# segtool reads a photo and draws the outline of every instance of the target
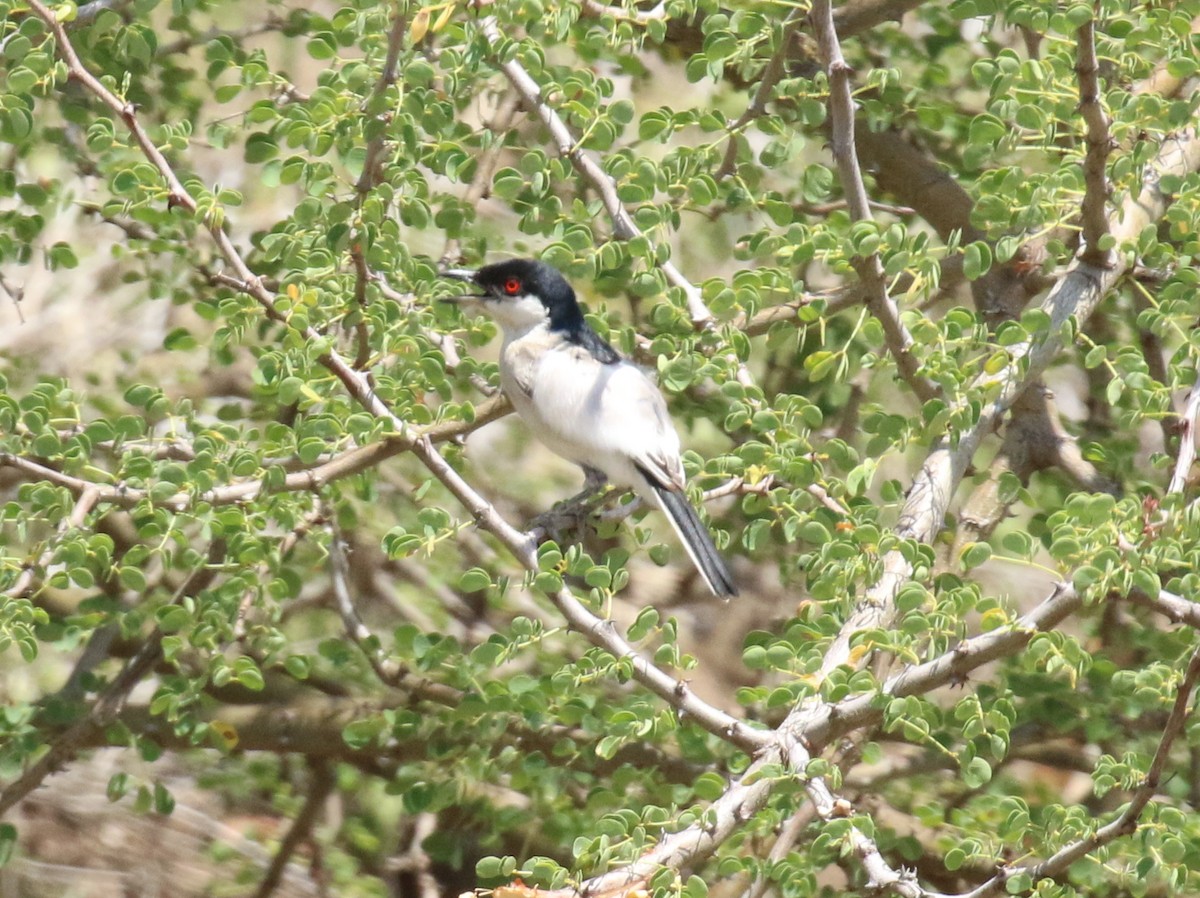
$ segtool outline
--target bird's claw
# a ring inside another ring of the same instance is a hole
[[[575,495],[558,503],[552,508],[538,516],[531,522],[530,531],[558,542],[583,542],[588,534],[590,517],[607,498],[607,491],[601,489],[607,480],[600,472],[585,469],[587,473],[584,489]]]
[[[556,542],[582,542],[587,534],[588,520],[593,510],[591,503],[584,501],[578,496],[557,504],[552,508],[537,516],[531,523],[530,530]]]

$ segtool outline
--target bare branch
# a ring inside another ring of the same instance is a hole
[[[1086,153],[1083,165],[1085,182],[1085,192],[1081,207],[1082,255],[1090,264],[1102,266],[1107,264],[1112,254],[1110,249],[1101,248],[1101,244],[1110,233],[1107,206],[1110,189],[1106,172],[1106,164],[1112,143],[1108,119],[1100,100],[1099,69],[1095,45],[1095,22],[1090,18],[1078,31],[1077,63],[1080,97],[1079,109],[1086,125]]]
[[[831,0],[815,0],[812,15],[823,64],[828,76],[830,93],[831,147],[852,222],[874,221],[858,161],[854,135],[854,107],[850,86],[850,68],[843,58],[835,28]],[[901,320],[898,306],[888,293],[882,263],[876,250],[865,256],[856,256],[851,260],[866,290],[868,307],[882,326],[889,349],[896,361],[899,372],[923,403],[941,394],[933,382],[919,373],[920,364],[912,352],[914,340]]]
[[[397,686],[407,673],[404,668],[389,658],[379,645],[376,637],[364,624],[358,614],[350,594],[349,579],[349,565],[342,536],[336,527],[331,527],[329,549],[331,565],[331,576],[336,604],[346,632],[364,654],[380,681],[390,686]]]
[[[597,17],[608,15],[642,24],[652,20],[663,19],[667,16],[665,0],[661,0],[653,7],[645,10],[636,8],[631,11],[607,5],[596,0],[581,0],[582,11],[589,15]]]

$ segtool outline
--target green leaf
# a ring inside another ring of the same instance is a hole
[[[246,162],[252,164],[258,164],[275,157],[278,152],[278,147],[272,135],[261,133],[254,133],[247,139],[244,156]]]
[[[199,345],[196,339],[187,328],[179,327],[169,332],[164,339],[163,344],[165,349],[169,351],[177,351],[194,349]]]
[[[977,567],[987,562],[992,556],[992,549],[987,543],[973,542],[965,545],[960,554],[960,559],[965,570],[969,570]]]
[[[968,280],[974,281],[985,275],[992,265],[992,256],[990,248],[987,244],[979,241],[969,244],[964,248],[963,263],[963,271]]]
[[[490,574],[486,571],[480,568],[472,568],[461,575],[458,586],[461,591],[465,593],[471,593],[481,591],[489,588],[492,584],[492,579]]]
[[[984,758],[976,757],[971,759],[962,772],[964,784],[969,788],[978,789],[990,781],[992,774],[991,766]]]
[[[725,778],[714,772],[706,772],[697,777],[693,786],[693,791],[698,800],[712,801],[720,797],[727,785]]]
[[[159,609],[155,614],[158,627],[165,633],[176,633],[188,627],[192,621],[192,616],[186,608],[178,605],[171,605]]]
[[[7,823],[0,823],[0,868],[6,867],[13,855],[17,840],[18,832],[14,825]]]

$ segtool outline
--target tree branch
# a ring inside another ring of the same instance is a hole
[[[281,882],[289,861],[305,839],[309,837],[326,801],[336,784],[334,772],[328,763],[317,760],[310,762],[311,779],[304,803],[281,842],[255,893],[255,898],[269,898]]]
[[[699,823],[663,837],[655,847],[632,863],[596,876],[575,886],[557,890],[536,890],[536,898],[582,898],[631,893],[663,867],[677,870],[705,859],[764,806],[775,788],[789,781],[777,775],[780,764],[796,777],[804,777],[808,761],[824,746],[851,731],[876,724],[882,719],[887,702],[880,699],[922,694],[952,682],[959,682],[978,667],[1022,650],[1037,633],[1054,628],[1082,605],[1082,600],[1068,583],[1059,583],[1048,597],[1011,625],[971,637],[935,659],[906,668],[889,678],[877,692],[862,694],[834,703],[818,699],[794,709],[771,735],[771,741],[755,753],[752,764],[726,787],[724,793],[710,804]],[[870,874],[893,889],[904,887],[903,895],[916,895],[907,875],[890,870],[860,830],[854,838],[854,852],[870,864]],[[806,779],[806,789],[818,783],[815,799],[823,804],[830,818],[842,816],[847,808],[838,802],[820,777]],[[534,898],[533,889],[521,894]]]
[[[1095,22],[1090,18],[1078,31],[1077,64],[1080,98],[1079,109],[1086,125],[1086,153],[1083,165],[1085,182],[1085,192],[1081,207],[1082,245],[1082,256],[1090,264],[1101,266],[1109,264],[1112,251],[1101,246],[1110,233],[1107,203],[1110,192],[1106,171],[1106,164],[1112,141],[1109,129],[1109,122],[1100,100],[1099,68],[1095,44]]]
[[[146,639],[141,648],[114,679],[82,718],[67,728],[49,745],[48,750],[0,793],[0,818],[51,775],[59,771],[119,716],[130,693],[153,668],[162,654],[163,631],[156,627]],[[214,541],[209,548],[207,562],[194,569],[177,590],[169,604],[176,604],[208,587],[216,577],[215,563],[224,553],[224,542]]]
[[[1200,370],[1196,370],[1195,380],[1189,392],[1185,407],[1178,423],[1179,449],[1167,491],[1168,495],[1182,493],[1185,487],[1196,457],[1197,422],[1200,417]]]
[[[850,68],[843,58],[834,23],[831,0],[814,0],[812,15],[822,61],[829,80],[829,112],[831,123],[831,147],[852,222],[873,222],[873,217],[858,162],[854,133],[854,106],[850,88]],[[866,290],[868,308],[882,326],[887,344],[901,375],[922,403],[939,396],[941,391],[933,382],[919,373],[920,365],[913,353],[914,340],[901,320],[899,309],[887,290],[882,263],[876,250],[864,256],[856,255],[850,260]]]
[[[939,531],[954,494],[983,439],[995,431],[1005,413],[1030,384],[1037,380],[1061,350],[1065,331],[1081,326],[1126,271],[1129,261],[1119,253],[1111,266],[1097,267],[1080,258],[1074,260],[1041,305],[1050,323],[1029,341],[1010,348],[1010,363],[994,374],[982,374],[952,406],[950,420],[974,415],[974,422],[938,440],[915,477],[895,530],[899,537],[929,543]],[[1113,234],[1119,243],[1134,238],[1145,225],[1161,217],[1171,199],[1158,186],[1163,175],[1183,175],[1200,167],[1200,139],[1193,130],[1168,138],[1146,173],[1143,188],[1137,196],[1131,196],[1114,216]],[[848,661],[851,637],[860,630],[887,625],[894,610],[893,599],[912,573],[912,566],[898,549],[883,557],[884,572],[843,625],[821,668],[823,674]],[[975,417],[973,403],[979,406]]]
[[[1175,700],[1149,769],[1141,784],[1134,791],[1129,802],[1117,817],[1091,834],[1062,848],[1046,860],[1013,867],[1004,867],[990,880],[971,892],[952,898],[987,898],[1005,893],[1005,884],[1016,875],[1025,874],[1034,882],[1063,873],[1074,863],[1091,852],[1121,837],[1133,834],[1137,830],[1138,820],[1157,790],[1166,764],[1171,746],[1182,731],[1188,715],[1188,706],[1200,675],[1200,648],[1193,654],[1175,696]],[[929,898],[951,898],[929,893]]]
[[[801,5],[793,8],[785,19],[779,45],[769,60],[762,73],[756,90],[748,106],[737,119],[728,125],[729,141],[724,158],[714,177],[718,181],[732,174],[736,165],[739,133],[750,123],[765,114],[767,105],[778,82],[785,72],[785,62],[791,51],[791,42],[805,21]]]

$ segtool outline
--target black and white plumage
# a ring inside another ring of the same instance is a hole
[[[477,270],[451,269],[444,276],[475,284],[483,293],[450,298],[479,306],[499,324],[505,334],[500,360],[501,386],[522,418],[549,449],[589,471],[601,471],[613,485],[632,487],[644,500],[662,509],[709,588],[719,597],[737,595],[737,589],[706,528],[686,497],[679,439],[659,389],[639,367],[623,358],[587,324],[572,288],[557,270],[541,261],[518,259],[489,265]]]

